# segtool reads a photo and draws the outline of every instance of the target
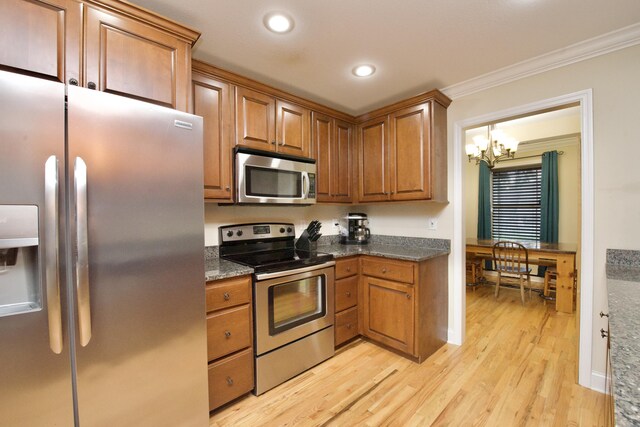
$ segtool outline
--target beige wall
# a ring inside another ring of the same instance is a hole
[[[605,373],[606,342],[600,338],[599,328],[607,328],[607,322],[596,315],[601,311],[608,311],[606,292],[605,262],[607,248],[640,249],[640,228],[637,224],[640,219],[640,168],[637,163],[640,132],[637,101],[640,97],[640,85],[637,80],[640,75],[640,46],[634,46],[622,50],[536,75],[456,99],[448,110],[450,153],[453,145],[453,127],[456,122],[587,89],[593,89],[594,196],[595,200],[594,267],[593,343],[592,360],[593,370]]]
[[[560,138],[553,141],[545,142],[542,147],[531,149],[522,150],[518,152],[518,156],[540,155],[544,152],[556,149],[565,152],[558,159],[559,205],[559,242],[577,244],[579,232],[579,204],[580,182],[580,149],[579,140],[577,136],[566,138]],[[475,238],[477,234],[478,169],[475,162],[467,162],[464,166],[464,193],[465,209],[464,213],[466,234],[466,238]],[[506,166],[510,167],[535,163],[540,164],[541,158],[536,159],[524,159],[505,162],[497,165],[496,169]]]

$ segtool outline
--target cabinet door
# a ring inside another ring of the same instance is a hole
[[[204,179],[204,199],[232,201],[231,187],[232,177],[231,165],[232,157],[232,125],[230,87],[228,83],[220,82],[199,74],[193,73],[193,113],[203,117]]]
[[[313,140],[312,156],[316,161],[317,172],[316,181],[316,188],[317,200],[320,202],[332,202],[331,194],[332,178],[333,178],[332,169],[333,164],[332,157],[333,127],[333,121],[331,117],[317,112],[312,112],[312,142]]]
[[[391,200],[422,200],[431,198],[430,141],[429,118],[429,104],[425,103],[397,111],[390,115],[390,135],[389,164],[391,187]]]
[[[26,72],[61,82],[67,82],[71,79],[80,80],[80,64],[81,4],[72,0],[50,0],[46,2],[35,0],[1,0],[0,5],[0,65],[13,71]]]
[[[358,146],[359,162],[359,201],[362,202],[387,200],[389,197],[389,187],[387,141],[387,136],[388,120],[386,116],[385,117],[373,119],[363,123],[359,127]]]
[[[409,354],[413,354],[414,350],[415,311],[414,306],[414,290],[413,286],[362,275],[363,285],[363,331],[364,335],[375,340]]]
[[[275,151],[275,99],[269,96],[237,85],[236,90],[236,144],[262,150]]]
[[[335,133],[332,142],[332,183],[331,187],[332,195],[332,201],[337,202],[349,203],[353,201],[353,178],[354,174],[353,153],[353,127],[348,123],[335,120],[334,131]]]
[[[130,19],[87,6],[86,11],[85,42],[85,58],[86,76],[84,85],[89,88],[94,87],[99,90],[140,99],[184,111],[188,111],[189,103],[189,90],[191,79],[190,45],[167,33]]]
[[[286,154],[304,157],[310,157],[310,111],[304,107],[277,99],[276,104],[277,119],[276,130],[277,151]]]

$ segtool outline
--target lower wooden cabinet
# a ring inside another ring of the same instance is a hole
[[[336,273],[335,288],[335,321],[334,325],[335,345],[336,347],[359,335],[358,313],[359,275],[359,257],[344,258],[337,259],[335,269]]]
[[[242,276],[235,278],[208,282],[206,286],[207,330],[207,348],[209,364],[208,376],[209,382],[209,409],[213,410],[222,405],[253,390],[254,386],[253,333],[252,305],[251,292],[251,276]]]
[[[214,409],[254,389],[253,355],[253,350],[249,348],[213,363],[209,364],[208,374],[209,386],[209,404],[210,410]]]

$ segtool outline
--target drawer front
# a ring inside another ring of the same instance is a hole
[[[347,277],[359,274],[359,257],[354,258],[344,259],[340,259],[336,260],[335,273],[336,279]]]
[[[242,277],[216,281],[208,282],[206,286],[206,302],[207,312],[223,309],[238,305],[250,303],[251,299],[251,279],[248,275]]]
[[[410,262],[391,261],[374,258],[364,258],[362,262],[362,273],[366,275],[406,283],[414,283],[414,264]]]
[[[335,332],[335,345],[337,346],[358,335],[358,315],[357,306],[350,309],[337,314],[336,313]]]
[[[212,410],[254,389],[253,359],[252,348],[249,349],[233,355],[214,363],[210,364],[208,370],[209,396],[209,410]]]
[[[337,280],[335,282],[335,313],[357,305],[358,300],[357,298],[359,276],[353,276],[348,278]]]
[[[208,360],[210,361],[247,347],[251,346],[251,317],[249,304],[219,312],[216,312],[207,316],[207,336]]]

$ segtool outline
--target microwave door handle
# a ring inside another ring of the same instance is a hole
[[[307,172],[302,172],[302,199],[306,199],[308,198],[309,186],[309,177]]]

